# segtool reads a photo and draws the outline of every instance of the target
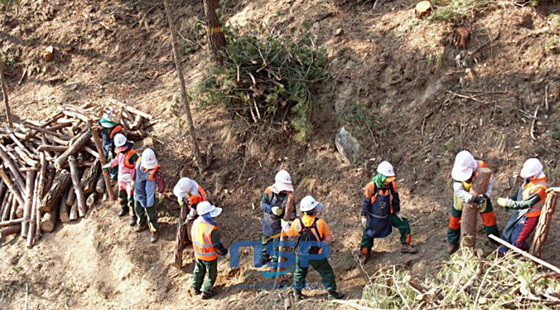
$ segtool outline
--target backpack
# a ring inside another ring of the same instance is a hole
[[[319,234],[317,228],[317,224],[318,218],[315,218],[313,224],[310,226],[305,226],[300,218],[297,219],[300,221],[300,227],[302,227],[300,234],[298,238],[295,246],[295,250],[296,254],[298,253],[302,255],[313,254],[318,254],[320,250],[320,246],[319,245],[323,238]],[[308,248],[308,253],[300,253],[300,241],[316,242],[318,246],[312,246]],[[312,228],[314,228],[317,234],[313,233]]]

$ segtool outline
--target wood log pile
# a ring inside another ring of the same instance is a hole
[[[80,106],[66,105],[59,107],[55,113],[41,121],[33,121],[27,120],[14,124],[14,128],[0,128],[0,239],[15,233],[26,239],[26,244],[29,249],[40,239],[43,232],[51,232],[55,229],[57,222],[66,223],[85,216],[99,199],[115,199],[107,171],[102,172],[101,166],[107,162],[103,153],[99,133],[94,127],[103,114],[103,107],[89,103]],[[152,116],[125,104],[112,100],[111,104],[113,108],[117,108],[118,121],[124,128],[123,133],[131,140],[147,137],[146,131],[155,124]]]

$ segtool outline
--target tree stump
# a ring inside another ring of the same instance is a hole
[[[467,247],[474,248],[476,244],[476,232],[477,216],[479,212],[477,205],[470,203],[465,203],[463,208],[461,220],[461,247],[463,248]],[[483,194],[487,191],[489,182],[492,172],[489,168],[481,167],[483,168],[478,168],[476,176],[473,182],[473,185],[469,193],[472,195],[477,196]]]

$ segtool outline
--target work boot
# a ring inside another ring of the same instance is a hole
[[[202,294],[201,298],[203,299],[207,299],[211,298],[214,294],[214,292],[213,291],[209,292],[203,291]]]
[[[200,295],[201,293],[201,292],[200,288],[193,288],[193,293],[196,295]]]
[[[363,266],[364,265],[367,263],[369,256],[368,254],[361,254],[360,257],[360,262]]]
[[[147,229],[148,229],[148,225],[143,225],[139,226],[135,228],[135,232],[141,232]]]
[[[118,214],[119,218],[120,217],[124,216],[129,213],[125,210],[121,209]]]
[[[137,217],[136,216],[132,216],[130,219],[129,224],[131,226],[135,226],[137,221]]]
[[[302,291],[300,290],[294,289],[294,294],[293,292],[294,298],[296,301],[300,301],[304,299],[305,297],[302,293]]]
[[[156,231],[157,232],[152,232],[151,235],[151,240],[150,238],[151,243],[155,243],[158,239],[158,232]]]
[[[401,249],[401,253],[408,253],[412,254],[417,253],[417,249],[408,243],[406,244],[402,244]]]
[[[332,291],[328,291],[329,295],[329,300],[337,299],[341,299],[345,297],[345,294],[341,293],[342,292]]]
[[[459,244],[457,243],[449,243],[448,246],[447,253],[450,255],[454,254],[459,248]]]

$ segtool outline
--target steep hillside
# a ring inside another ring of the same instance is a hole
[[[413,0],[380,1],[375,9],[370,1],[337,5],[327,0],[224,1],[224,16],[229,25],[247,25],[253,20],[286,33],[292,27],[310,27],[317,45],[324,46],[328,54],[330,78],[317,94],[320,107],[313,116],[314,133],[307,142],[295,142],[288,124],[277,122],[258,127],[235,117],[220,107],[200,107],[193,97],[193,116],[203,150],[213,143],[213,165],[200,176],[194,168],[189,140],[182,116],[176,75],[169,47],[169,34],[162,4],[158,1],[45,1],[21,0],[20,5],[0,14],[2,47],[6,58],[10,100],[16,120],[40,119],[64,103],[105,102],[114,97],[159,117],[160,121],[154,128],[155,150],[166,172],[169,188],[177,182],[181,170],[207,188],[214,203],[224,208],[224,213],[218,220],[225,245],[238,240],[260,240],[262,213],[258,207],[259,197],[279,169],[291,171],[298,199],[310,193],[328,206],[322,215],[335,234],[330,257],[341,290],[351,299],[360,299],[368,275],[384,264],[399,264],[419,277],[431,276],[446,258],[446,231],[452,192],[450,173],[456,151],[466,148],[487,161],[494,172],[494,198],[509,194],[517,185],[515,177],[525,159],[536,155],[542,159],[550,184],[557,186],[560,175],[559,121],[560,75],[560,25],[551,16],[560,14],[558,3],[521,6],[508,1],[494,3],[465,17],[465,25],[473,34],[465,52],[451,45],[452,23],[416,19]],[[251,267],[252,251],[241,252],[241,269],[231,269],[226,259],[219,260],[218,296],[207,302],[190,293],[193,266],[192,249],[187,249],[184,269],[178,270],[171,266],[178,212],[171,191],[165,192],[169,197],[159,212],[162,233],[157,244],[150,244],[147,235],[134,233],[123,219],[118,218],[115,203],[104,203],[76,224],[60,226],[29,251],[20,238],[0,239],[0,308],[19,309],[26,303],[33,309],[87,308],[186,309],[195,306],[223,309],[283,309],[282,292],[260,290],[261,269]],[[392,161],[398,175],[403,213],[409,217],[418,255],[400,255],[397,232],[376,242],[373,258],[361,269],[357,257],[361,233],[359,214],[363,189],[381,160]],[[199,28],[203,12],[201,1],[183,1],[174,10],[184,52],[182,58],[188,86],[191,91],[204,76],[211,61]],[[356,164],[345,164],[336,150],[333,138],[341,125],[352,131],[363,147]],[[554,223],[542,258],[559,266],[560,224]],[[301,310],[327,306],[325,292],[317,291],[295,306]],[[510,213],[496,209],[500,230],[504,226]],[[54,61],[44,56],[49,46],[54,48]],[[482,248],[489,253],[495,248],[481,241]],[[311,271],[308,281],[319,281],[319,276]],[[233,285],[254,285],[258,288],[240,288]],[[480,240],[485,240],[480,226]]]

